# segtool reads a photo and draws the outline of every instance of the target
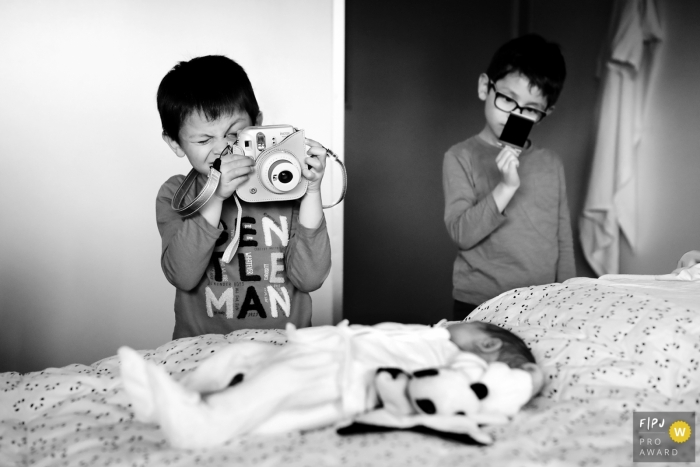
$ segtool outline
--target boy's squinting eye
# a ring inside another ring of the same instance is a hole
[[[210,140],[210,138],[209,138],[195,142],[198,144],[205,144],[209,142]]]

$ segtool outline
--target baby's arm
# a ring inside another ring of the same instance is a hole
[[[454,324],[462,322],[460,321],[448,321],[447,319],[443,319],[438,322],[432,326],[436,328],[446,328]]]

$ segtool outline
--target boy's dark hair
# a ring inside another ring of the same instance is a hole
[[[557,101],[563,86],[566,75],[566,68],[564,59],[559,47],[556,43],[546,41],[543,37],[536,34],[527,34],[511,40],[503,45],[497,50],[490,63],[486,73],[494,83],[513,72],[521,74],[530,81],[530,85],[539,88],[546,99],[548,107],[553,106]]]
[[[502,345],[499,354],[498,361],[505,363],[512,368],[517,368],[526,363],[536,363],[534,356],[523,340],[512,332],[493,324],[480,321],[472,321],[480,326],[482,330],[491,337],[500,339]]]
[[[157,104],[164,134],[179,143],[179,132],[183,123],[192,112],[199,112],[212,121],[223,115],[246,111],[254,124],[259,112],[259,107],[247,74],[239,64],[224,56],[210,55],[179,62],[167,73],[160,83],[157,94]]]

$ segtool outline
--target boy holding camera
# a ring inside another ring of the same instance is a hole
[[[499,138],[510,113],[518,113],[538,122],[551,113],[563,86],[566,74],[564,60],[558,46],[537,35],[526,35],[507,42],[494,55],[486,73],[479,75],[478,96],[485,104],[485,125],[480,133],[451,147],[445,154],[443,165],[443,184],[445,199],[445,222],[449,234],[459,249],[453,272],[454,320],[462,320],[481,303],[513,288],[564,281],[575,276],[573,245],[563,166],[557,154],[549,150],[535,146],[528,140],[522,151],[500,143]]]
[[[194,214],[183,216],[173,208],[172,202],[185,177],[180,175],[173,176],[160,187],[156,203],[157,224],[162,240],[161,266],[168,281],[176,287],[174,339],[211,333],[224,334],[243,328],[284,328],[288,322],[298,327],[311,326],[311,291],[318,289],[329,274],[331,259],[330,244],[321,202],[320,186],[325,170],[326,149],[317,142],[306,139],[307,151],[300,172],[309,185],[301,199],[250,203],[238,200],[234,192],[254,174],[256,162],[253,158],[226,150],[237,141],[239,132],[253,125],[262,125],[262,117],[248,76],[240,65],[225,56],[202,56],[176,65],[161,81],[157,95],[157,103],[163,130],[163,139],[178,157],[186,157],[197,173],[194,182],[187,191],[185,201],[190,202],[202,191],[211,169],[219,159],[220,180],[212,197]],[[233,240],[228,257],[223,255]]]

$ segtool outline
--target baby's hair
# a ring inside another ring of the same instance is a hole
[[[472,323],[479,325],[483,331],[491,337],[499,339],[502,343],[499,354],[498,361],[505,363],[512,368],[518,368],[527,363],[536,363],[535,359],[532,353],[525,343],[520,337],[504,328],[493,324],[480,321],[472,321]]]
[[[558,44],[548,41],[536,34],[527,34],[511,40],[503,45],[497,50],[492,59],[486,73],[494,83],[511,73],[520,73],[530,81],[530,85],[541,90],[542,94],[547,100],[548,107],[554,106],[562,90],[566,74],[566,66]]]
[[[208,55],[177,63],[163,78],[157,91],[157,105],[164,134],[179,143],[179,132],[185,120],[194,112],[199,112],[211,121],[221,116],[246,111],[254,124],[259,113],[259,107],[247,74],[239,64],[225,56]]]

